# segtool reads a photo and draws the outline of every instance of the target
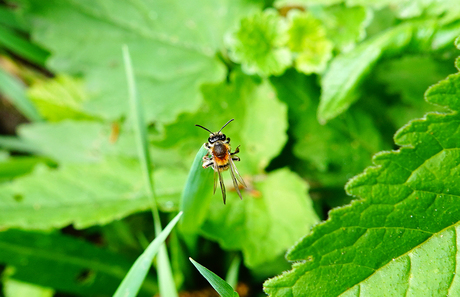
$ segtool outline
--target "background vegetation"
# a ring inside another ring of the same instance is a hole
[[[182,209],[183,215],[163,246],[155,245],[159,252],[138,296],[215,294],[195,268],[205,271],[199,262],[233,285],[240,296],[428,296],[460,296],[458,231],[460,218],[460,142],[459,115],[460,78],[455,41],[460,34],[460,7],[457,0],[376,1],[348,0],[287,0],[271,1],[241,0],[155,1],[20,0],[0,2],[0,258],[1,279],[0,296],[112,296],[135,261],[165,225]],[[234,147],[241,144],[237,167],[248,185],[240,201],[226,172],[227,206],[218,194],[213,195],[212,170],[199,167],[208,133],[193,125],[200,124],[215,132],[231,118],[236,119],[224,129]],[[122,45],[129,47],[133,74],[123,58]]]

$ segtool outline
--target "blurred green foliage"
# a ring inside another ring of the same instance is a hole
[[[52,296],[55,292],[72,296],[111,296],[135,260],[155,235],[145,183],[137,153],[134,119],[129,110],[128,91],[121,48],[124,43],[129,47],[138,93],[146,127],[156,201],[164,224],[183,209],[182,220],[167,241],[177,289],[190,291],[199,288],[201,280],[187,258],[192,257],[221,276],[225,274],[235,253],[243,255],[239,281],[249,287],[251,297],[262,293],[262,282],[290,268],[287,259],[302,262],[289,272],[266,282],[265,291],[274,296],[323,296],[352,295],[361,288],[383,286],[383,275],[395,275],[407,268],[407,257],[418,256],[421,264],[431,262],[430,253],[445,255],[432,245],[436,238],[451,238],[459,223],[458,129],[456,96],[460,91],[457,73],[428,91],[426,103],[423,98],[424,91],[453,72],[458,52],[453,43],[460,34],[460,10],[455,0],[441,1],[280,0],[276,1],[240,0],[158,1],[14,0],[0,3],[0,111],[11,105],[30,122],[17,125],[15,135],[0,135],[0,264],[3,296]],[[236,119],[222,131],[230,138],[233,151],[240,144],[238,169],[249,187],[242,190],[243,200],[239,199],[227,172],[223,173],[228,193],[227,205],[223,205],[219,190],[213,195],[212,169],[201,169],[202,146],[210,134],[194,125],[198,124],[215,131],[232,118]],[[362,200],[331,212],[331,219],[310,231],[331,208],[351,202],[343,187],[351,179],[346,191]],[[154,270],[148,276],[140,294],[152,295],[158,292]],[[375,165],[361,174],[379,151],[395,149],[397,144],[405,148],[397,152],[377,154],[374,158]],[[430,111],[444,112],[412,122]],[[419,283],[428,283],[421,270],[417,270]],[[444,294],[447,281],[435,279]],[[442,272],[447,262],[431,268]],[[409,286],[409,280],[403,279],[400,287]],[[427,197],[416,191],[433,192]],[[440,212],[430,213],[432,204]],[[455,248],[443,241],[446,248]]]

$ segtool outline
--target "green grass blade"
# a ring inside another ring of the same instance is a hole
[[[0,69],[0,93],[3,93],[18,110],[27,118],[32,121],[41,121],[42,119],[40,115],[35,107],[30,101],[27,97],[25,91],[25,87],[22,82],[1,68]],[[0,31],[0,37],[2,34]]]
[[[241,257],[237,254],[233,259],[230,266],[226,276],[226,281],[232,288],[236,289],[237,284],[238,280],[239,269],[241,262]]]
[[[144,119],[142,106],[137,94],[134,73],[128,47],[125,44],[122,48],[123,56],[126,72],[126,76],[128,84],[129,100],[134,131],[137,144],[138,152],[143,173],[144,181],[146,185],[154,222],[155,234],[160,234],[162,228],[158,209],[155,197],[154,186],[152,178],[152,170],[151,161],[148,148],[147,133],[146,125]],[[178,296],[173,277],[170,262],[168,256],[166,247],[164,246],[159,248],[158,261],[158,268],[160,295],[164,296],[173,297]]]
[[[13,31],[5,27],[0,25],[0,45],[14,53],[28,60],[41,66],[45,66],[46,59],[49,55],[49,53],[36,45],[23,38]]]
[[[116,297],[127,297],[136,296],[141,286],[141,285],[149,270],[154,257],[157,253],[161,247],[169,234],[180,218],[183,212],[180,212],[152,242],[143,253],[135,262],[123,280],[113,296]]]
[[[214,273],[195,261],[191,258],[189,258],[192,263],[206,280],[210,283],[213,288],[217,291],[220,296],[225,297],[232,297],[239,296],[238,293],[233,290],[232,286],[231,286],[221,278]]]

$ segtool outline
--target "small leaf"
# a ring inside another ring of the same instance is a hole
[[[213,288],[217,291],[220,296],[225,297],[237,297],[239,296],[237,292],[235,292],[231,286],[221,278],[214,273],[191,258],[189,258],[192,263],[206,280],[210,283]]]
[[[28,89],[27,94],[30,99],[35,105],[43,117],[49,121],[58,121],[66,119],[87,120],[93,118],[90,116],[85,114],[82,107],[84,102],[88,100],[87,96],[84,91],[84,87],[83,82],[65,75],[60,75],[52,79],[45,81],[37,81]]]
[[[202,232],[205,236],[218,241],[223,248],[230,250],[242,250],[245,263],[248,267],[254,267],[273,260],[281,254],[301,236],[309,231],[310,227],[317,222],[318,218],[313,209],[311,201],[307,195],[307,185],[298,176],[287,169],[279,169],[268,174],[263,181],[254,182],[252,191],[244,191],[242,201],[237,198],[236,192],[232,191],[228,193],[227,205],[223,205],[220,201],[215,200],[207,220],[202,227]]]
[[[326,68],[326,64],[332,56],[333,43],[327,39],[325,30],[321,23],[310,14],[295,10],[288,13],[289,27],[287,31],[288,39],[287,43],[289,48],[295,55],[295,59],[294,61],[296,69],[306,74],[317,73],[321,73]]]
[[[149,270],[152,263],[153,259],[158,252],[160,248],[160,246],[164,244],[164,242],[173,228],[179,220],[183,212],[179,212],[175,217],[149,245],[145,251],[140,255],[127,274],[121,283],[117,290],[113,296],[116,297],[127,297],[136,296]]]
[[[242,19],[238,30],[234,33],[229,41],[230,53],[231,58],[236,62],[241,63],[244,71],[249,74],[258,74],[262,76],[277,75],[282,74],[287,67],[291,65],[291,54],[286,46],[286,25],[282,20],[276,11],[270,9]]]

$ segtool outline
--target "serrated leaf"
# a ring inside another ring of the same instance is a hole
[[[262,76],[277,75],[282,74],[287,67],[291,65],[292,61],[291,54],[286,46],[287,37],[286,32],[286,25],[275,10],[269,9],[264,11],[242,19],[239,28],[230,38],[228,42],[230,50],[230,56],[234,62],[242,63],[242,69],[248,74],[258,74]]]
[[[456,114],[438,114],[432,113],[419,120],[414,120],[400,130],[395,137],[395,143],[402,146],[398,151],[380,153],[374,156],[374,167],[370,167],[349,182],[346,188],[349,193],[361,198],[348,206],[331,211],[329,220],[314,228],[312,233],[292,248],[286,257],[291,261],[297,261],[292,270],[265,283],[265,290],[272,296],[304,296],[307,292],[309,296],[373,296],[377,295],[396,296],[402,291],[409,296],[446,296],[460,292],[460,285],[455,276],[458,256],[458,243],[455,239],[460,220],[459,185],[460,169],[460,116]],[[452,101],[451,97],[438,95],[444,92],[448,94],[455,90],[446,86],[458,85],[459,75],[452,75],[444,82],[433,87],[427,94],[427,101],[434,99],[446,106]],[[376,291],[387,287],[389,291]],[[391,282],[391,288],[386,285]]]
[[[326,32],[320,21],[316,19],[310,14],[295,10],[288,13],[289,28],[287,30],[288,39],[287,44],[290,50],[294,53],[295,57],[294,61],[296,69],[306,74],[317,73],[321,73],[326,68],[326,64],[332,56],[333,43],[326,37]]]
[[[325,122],[335,117],[346,109],[358,99],[357,93],[357,89],[361,81],[379,59],[384,55],[393,55],[398,53],[403,49],[410,49],[416,51],[428,51],[434,49],[436,45],[436,34],[439,27],[437,23],[431,20],[420,22],[406,22],[381,33],[362,43],[350,52],[337,56],[331,63],[321,82],[322,89],[321,100],[318,111],[318,118],[321,122]],[[460,34],[460,27],[456,26],[453,30]]]
[[[129,270],[131,261],[123,256],[95,246],[81,240],[57,233],[49,234],[16,230],[0,231],[0,262],[5,263],[14,268],[11,278],[53,288],[60,291],[86,296],[104,296],[113,294],[118,284]],[[157,292],[157,287],[150,276],[142,288],[142,296],[150,296]]]
[[[192,263],[202,275],[207,280],[220,296],[225,297],[237,297],[239,296],[237,292],[235,292],[231,286],[221,278],[211,271],[197,262],[191,258],[189,259]]]
[[[200,85],[205,82],[218,82],[225,78],[225,67],[216,56],[216,52],[222,48],[223,36],[226,31],[235,25],[239,18],[258,9],[259,4],[253,2],[220,0],[216,1],[185,2],[177,1],[157,2],[143,0],[134,2],[92,1],[51,1],[21,0],[28,16],[34,24],[32,32],[33,38],[48,49],[52,55],[47,64],[53,71],[69,74],[83,74],[91,101],[84,103],[84,110],[91,114],[112,119],[125,115],[127,108],[127,92],[120,50],[122,44],[126,43],[130,47],[138,88],[143,104],[147,121],[172,122],[179,113],[196,111],[202,100],[199,90]]]
[[[66,119],[87,120],[92,118],[84,113],[82,107],[84,103],[88,99],[84,91],[84,85],[82,81],[65,75],[61,75],[47,81],[36,81],[27,92],[28,96],[43,117],[49,121],[58,121]]]
[[[92,164],[79,164],[63,165],[57,170],[39,167],[31,174],[0,185],[0,211],[5,214],[0,217],[0,224],[1,228],[14,227],[30,229],[47,229],[63,227],[71,223],[77,228],[83,228],[98,224],[104,224],[132,213],[148,209],[149,205],[143,185],[139,162],[119,157]],[[153,175],[158,181],[157,191],[160,207],[164,204],[171,210],[171,202],[177,206],[180,192],[186,175],[178,169],[158,169]]]
[[[209,213],[208,220],[202,225],[202,232],[207,237],[217,240],[223,248],[233,250],[242,250],[245,263],[248,267],[254,267],[273,260],[285,251],[287,247],[297,241],[301,235],[306,233],[318,219],[312,207],[311,201],[307,195],[307,185],[298,176],[287,169],[281,169],[268,174],[264,180],[259,182],[253,182],[253,192],[244,192],[242,202],[237,198],[237,194],[233,191],[228,193],[227,205],[223,205],[220,201],[215,201],[212,206],[213,211]]]

